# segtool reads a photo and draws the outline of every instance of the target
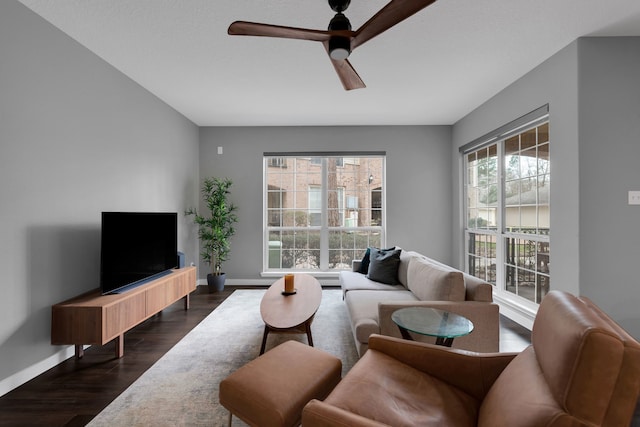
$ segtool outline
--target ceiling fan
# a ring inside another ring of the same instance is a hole
[[[437,0],[392,0],[357,30],[353,32],[350,22],[343,12],[348,8],[351,0],[328,0],[329,5],[336,13],[329,23],[328,30],[316,30],[241,21],[235,21],[228,27],[228,35],[235,35],[261,36],[305,40],[322,42],[345,89],[349,90],[367,87],[364,83],[347,58],[354,49],[430,5]]]

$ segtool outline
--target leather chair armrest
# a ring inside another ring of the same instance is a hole
[[[401,362],[461,389],[478,399],[483,400],[486,394],[502,371],[519,353],[479,353],[401,339],[374,334],[369,337],[369,351],[373,350],[381,352]]]
[[[370,427],[390,427],[385,424],[380,423],[331,405],[321,401],[313,399],[304,407],[302,415],[302,425],[305,427]]]

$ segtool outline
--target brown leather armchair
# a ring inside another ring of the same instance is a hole
[[[532,345],[520,353],[476,353],[372,334],[369,343],[369,349],[324,401],[314,400],[305,405],[302,418],[303,427],[350,426],[484,426],[488,427],[587,426],[629,426],[640,391],[640,344],[589,300],[553,290],[542,301],[532,331]]]

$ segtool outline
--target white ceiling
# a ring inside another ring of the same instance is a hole
[[[363,125],[452,124],[580,36],[640,36],[640,0],[440,0],[352,52],[350,60],[368,87],[347,92],[342,87],[322,45],[316,42],[226,35],[230,22],[240,20],[325,30],[333,13],[325,0],[19,0],[24,4],[200,126],[311,125]],[[353,0],[346,13],[355,30],[386,4],[388,0]]]

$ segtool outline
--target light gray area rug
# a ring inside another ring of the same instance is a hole
[[[133,384],[87,425],[96,426],[226,426],[228,422],[228,411],[218,403],[219,382],[237,369],[258,356],[264,328],[259,309],[264,290],[237,290],[159,360]],[[315,347],[332,354],[341,359],[343,364],[343,377],[358,359],[341,290],[325,289],[320,307],[312,324],[312,333]],[[266,351],[287,340],[293,339],[306,343],[307,339],[305,334],[269,334]],[[234,417],[234,426],[246,425]]]

